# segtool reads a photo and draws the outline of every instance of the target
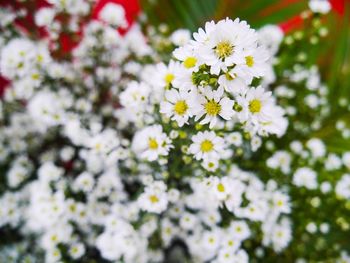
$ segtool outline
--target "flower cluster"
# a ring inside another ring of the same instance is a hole
[[[308,64],[301,31],[286,37],[278,26],[268,25],[256,31],[246,21],[226,19],[208,22],[193,35],[184,28],[170,33],[165,25],[148,29],[148,34],[141,31],[143,25],[131,23],[123,6],[110,1],[97,13],[93,1],[50,1],[34,13],[34,21],[38,31],[26,32],[12,22],[26,14],[9,9],[0,12],[0,73],[10,81],[0,102],[0,232],[0,262],[114,262],[133,263],[168,262],[174,258],[179,262],[263,262],[267,260],[304,263],[310,261],[349,262],[346,235],[350,228],[348,217],[350,192],[350,152],[340,152],[329,146],[322,129],[333,110],[328,102],[328,87],[322,83],[319,67]],[[345,116],[331,123],[329,130],[339,138],[350,139],[350,127]],[[316,22],[309,30],[311,39],[325,37],[328,31]],[[316,14],[307,18],[314,22],[327,6],[311,0],[310,7]],[[338,103],[347,114],[347,101],[343,99]],[[291,58],[293,50],[305,52]],[[21,2],[31,4],[36,1],[27,0]],[[71,42],[67,47],[66,35]]]

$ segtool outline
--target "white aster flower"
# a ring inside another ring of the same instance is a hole
[[[254,30],[250,29],[249,25],[244,21],[237,19],[233,20],[228,19],[219,21],[216,25],[215,23],[206,24],[206,33],[201,28],[198,33],[193,35],[198,44],[198,54],[205,63],[211,67],[210,73],[218,75],[221,70],[227,70],[227,67],[233,66],[235,64],[239,64],[244,62],[244,58],[242,55],[243,50],[256,44],[257,36]]]
[[[145,128],[137,132],[134,137],[132,143],[132,149],[140,158],[145,159],[149,161],[155,161],[160,156],[166,156],[172,147],[170,138],[164,133],[160,125],[154,125]]]
[[[204,116],[204,117],[200,122],[200,124],[205,124],[209,123],[209,128],[213,128],[216,124],[218,122],[218,118],[221,117],[226,120],[230,120],[234,115],[233,104],[234,106],[234,101],[228,98],[223,96],[224,92],[223,88],[221,86],[216,90],[212,90],[209,86],[203,89],[202,93],[194,93],[193,97],[193,103],[195,104],[193,107],[193,113],[195,116],[195,121],[197,121]]]
[[[192,143],[189,148],[189,152],[194,155],[194,157],[198,160],[204,159],[205,160],[216,160],[220,159],[224,155],[225,149],[224,139],[216,135],[215,132],[211,131],[205,131],[203,132],[199,132],[191,138],[193,143]]]
[[[192,72],[195,71],[197,71],[200,64],[196,55],[194,51],[194,47],[191,45],[185,45],[187,46],[176,48],[173,52],[174,57],[179,60],[182,61],[182,64],[184,68]]]
[[[191,34],[189,30],[185,29],[178,29],[171,34],[170,39],[174,45],[179,46],[183,46],[189,42],[191,38]]]
[[[293,176],[293,184],[299,187],[305,187],[309,189],[316,189],[317,187],[317,176],[316,172],[311,169],[307,167],[303,167],[297,169]]]
[[[134,111],[138,112],[139,108],[141,110],[146,106],[151,90],[149,86],[144,83],[139,83],[135,81],[133,81],[129,83],[124,91],[120,93],[120,102],[122,106],[132,109]]]
[[[41,8],[36,12],[35,17],[35,21],[36,25],[41,26],[48,26],[52,23],[55,16],[55,11],[53,8],[49,8],[45,7],[43,8]]]
[[[350,175],[348,174],[346,174],[341,177],[341,178],[337,183],[335,189],[335,191],[337,195],[338,196],[345,199],[349,199],[350,197]]]
[[[172,60],[171,60],[167,66],[163,63],[161,63],[157,64],[157,69],[156,74],[154,78],[154,81],[156,81],[156,85],[164,88],[169,86],[172,85],[174,80],[177,75],[177,73],[180,69],[181,68],[181,64]]]
[[[182,127],[183,125],[188,123],[188,119],[192,116],[192,112],[191,108],[192,104],[189,100],[190,100],[190,95],[188,92],[184,91],[178,91],[174,89],[165,92],[165,98],[166,100],[161,103],[160,108],[160,112],[164,114],[169,118],[170,118],[178,123],[179,127]]]
[[[146,187],[144,191],[140,196],[138,199],[138,203],[141,209],[152,213],[160,213],[166,209],[168,204],[168,199],[166,191],[166,185],[161,181],[156,181]]]
[[[113,26],[116,26],[124,28],[128,26],[128,24],[125,17],[125,11],[123,7],[121,5],[113,3],[107,3],[99,13],[99,19]]]
[[[327,14],[331,9],[331,5],[328,0],[310,0],[309,3],[309,8],[315,13]]]
[[[269,58],[269,55],[265,48],[260,46],[260,47],[255,48],[248,50],[243,51],[244,57],[244,62],[239,64],[235,67],[236,74],[240,77],[245,80],[246,84],[249,85],[252,81],[254,77],[260,77],[264,76],[267,70],[267,62]]]

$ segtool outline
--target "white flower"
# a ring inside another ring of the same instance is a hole
[[[216,251],[220,245],[220,243],[222,236],[221,232],[217,229],[218,230],[214,229],[215,230],[204,232],[202,239],[202,243],[205,250],[214,251]]]
[[[292,238],[291,227],[289,223],[286,223],[288,222],[284,220],[281,224],[278,224],[273,227],[272,232],[270,235],[272,236],[271,238],[273,247],[276,252],[280,252],[283,249],[288,245]]]
[[[58,99],[58,95],[51,92],[45,91],[41,91],[43,92],[39,92],[29,101],[28,108],[29,113],[33,118],[36,121],[47,126],[54,126],[62,123],[65,117],[65,113],[63,108]]]
[[[146,187],[143,192],[138,199],[138,203],[141,209],[152,213],[160,213],[164,211],[167,207],[168,203],[168,199],[166,191],[166,185],[161,181],[156,181]]]
[[[155,85],[163,88],[168,87],[173,84],[174,81],[177,75],[177,72],[180,70],[181,66],[179,62],[175,62],[172,59],[167,67],[164,63],[161,63],[157,64],[157,69],[156,74],[154,77]]]
[[[279,46],[283,39],[284,34],[280,27],[276,25],[266,25],[261,28],[257,31],[258,35],[258,40],[259,44],[263,46],[269,51],[270,55],[274,55],[278,52]]]
[[[315,13],[327,14],[331,9],[331,4],[327,1],[329,0],[310,0],[309,3],[309,8]]]
[[[303,167],[297,169],[293,176],[293,184],[299,187],[305,187],[309,189],[316,189],[317,187],[317,176],[316,172],[311,169],[307,167]]]
[[[134,137],[132,143],[132,149],[140,158],[145,159],[149,161],[155,161],[160,156],[166,156],[172,147],[170,138],[162,131],[162,127],[159,125],[154,125],[145,128],[137,132]]]
[[[242,111],[239,113],[239,117],[243,120],[249,120],[255,124],[268,121],[271,119],[270,114],[271,114],[270,110],[274,103],[271,91],[265,91],[262,87],[258,86],[260,87],[252,88],[248,89],[248,90],[244,97],[239,96],[237,99],[238,104],[243,107]]]
[[[82,172],[75,180],[73,186],[74,190],[78,191],[82,190],[80,191],[88,192],[92,190],[95,182],[93,175],[87,172]]]
[[[250,29],[249,25],[244,21],[226,19],[218,22],[217,24],[213,23],[206,23],[206,33],[201,29],[193,35],[198,44],[198,55],[207,65],[211,66],[210,73],[218,75],[221,70],[227,70],[227,68],[236,64],[244,63],[244,58],[242,55],[243,50],[256,47],[257,36],[254,30]]]
[[[306,144],[306,146],[311,152],[313,157],[315,158],[319,158],[324,157],[326,153],[326,149],[325,145],[322,140],[315,138],[311,138],[313,139],[308,140]]]
[[[182,228],[186,230],[190,230],[193,229],[193,228],[198,221],[196,215],[194,215],[188,212],[186,212],[181,215],[181,216],[179,224],[181,227]]]
[[[87,146],[92,149],[95,153],[100,154],[107,154],[116,149],[119,145],[119,140],[117,134],[114,130],[110,129],[107,129],[102,132],[93,136],[90,140]]]
[[[191,45],[185,45],[187,46],[176,48],[173,52],[174,57],[182,62],[183,67],[189,71],[190,72],[199,70],[198,69],[198,67],[200,63],[194,51],[194,47]]]
[[[20,165],[14,165],[7,173],[7,177],[8,185],[13,188],[19,186],[29,175],[29,170],[24,167]]]
[[[335,189],[336,194],[340,197],[345,199],[349,199],[350,197],[350,175],[348,174],[346,174],[341,177],[341,178],[337,183]]]
[[[249,85],[252,81],[254,77],[260,77],[264,76],[267,70],[267,62],[269,58],[269,55],[265,48],[260,46],[260,47],[253,49],[245,51],[243,51],[244,61],[243,63],[239,63],[235,68],[236,74],[240,77],[245,80],[246,84]]]
[[[291,158],[290,154],[288,152],[284,151],[276,151],[271,157],[267,159],[267,166],[273,169],[277,169],[277,168],[281,169],[282,172],[286,174],[290,172]]]
[[[342,161],[345,167],[347,167],[350,171],[350,152],[345,152],[342,157]]]
[[[280,107],[276,106],[273,98],[270,91],[266,92],[261,86],[249,89],[245,95],[236,97],[238,105],[243,108],[237,113],[238,118],[242,121],[249,121],[246,125],[247,129],[262,135],[271,134],[269,133],[275,134],[278,136],[282,136],[285,132],[287,128],[288,124],[288,120],[284,117],[285,111]]]
[[[99,13],[99,19],[100,19],[105,22],[111,24],[112,26],[116,26],[124,28],[128,26],[128,24],[125,17],[125,11],[123,7],[121,5],[113,3],[107,3]]]
[[[272,196],[272,200],[273,208],[277,211],[281,213],[290,213],[291,209],[289,201],[289,196],[280,192],[276,191],[278,192],[274,192]]]
[[[38,176],[41,181],[46,182],[56,181],[62,177],[64,173],[64,171],[62,168],[58,167],[51,162],[46,162],[39,168],[38,172]]]
[[[237,147],[240,147],[243,143],[243,137],[241,133],[239,132],[233,132],[229,134],[226,138],[227,141],[231,144]]]
[[[137,112],[142,109],[147,105],[149,96],[151,92],[151,90],[149,86],[144,83],[139,83],[135,81],[131,81],[123,92],[120,93],[120,101],[121,105],[132,110]]]
[[[234,114],[233,106],[235,102],[227,97],[223,97],[224,91],[222,87],[220,87],[216,90],[212,90],[210,87],[206,87],[201,94],[194,94],[193,103],[194,103],[193,108],[193,113],[195,116],[195,121],[197,121],[204,116],[204,118],[200,122],[200,124],[205,124],[209,123],[209,127],[210,129],[214,127],[218,121],[218,118],[221,117],[226,120],[230,120]]]
[[[164,114],[169,118],[170,118],[178,123],[179,127],[182,127],[183,125],[188,123],[188,119],[192,116],[191,108],[190,108],[192,105],[190,101],[190,95],[188,92],[184,91],[178,91],[174,89],[170,89],[172,90],[166,91],[165,96],[166,101],[163,101],[160,106],[160,112]]]
[[[204,159],[202,163],[202,167],[209,171],[214,172],[219,166],[219,164],[218,160],[214,159]]]
[[[74,244],[70,247],[69,252],[70,256],[74,259],[77,259],[83,256],[85,252],[85,248],[83,244],[81,243],[78,243]]]
[[[250,236],[250,230],[246,222],[242,221],[232,221],[230,225],[228,230],[231,236],[238,240],[242,241],[246,239]]]
[[[35,17],[35,21],[36,25],[41,26],[50,26],[55,16],[55,10],[52,8],[51,8],[43,7],[45,8],[41,8],[36,12]]]
[[[6,46],[2,48],[1,52],[0,61],[0,66],[1,74],[7,78],[11,79],[17,76],[22,76],[28,73],[29,70],[32,70],[33,62],[35,59],[35,50],[38,50],[31,41],[25,39],[17,38],[19,39],[14,39],[9,42]]]
[[[191,138],[193,143],[192,143],[189,148],[189,152],[194,155],[197,160],[202,160],[200,159],[208,160],[212,160],[212,159],[216,160],[220,159],[223,155],[225,151],[224,139],[216,135],[215,132],[211,131],[206,131],[202,132],[199,132]]]
[[[189,30],[185,29],[178,29],[171,34],[170,39],[174,45],[179,46],[183,46],[189,42],[191,38],[191,34]]]
[[[339,169],[342,165],[342,161],[340,157],[339,157],[335,154],[329,154],[325,162],[325,169],[330,171],[331,170],[335,170]]]

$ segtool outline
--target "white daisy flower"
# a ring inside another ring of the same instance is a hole
[[[190,41],[191,37],[191,33],[189,30],[185,29],[178,29],[171,34],[170,39],[174,45],[179,46],[183,46],[187,44]]]
[[[193,107],[193,112],[195,116],[195,121],[197,121],[204,116],[205,116],[203,120],[201,120],[200,124],[205,124],[209,123],[209,128],[213,128],[217,122],[219,116],[226,120],[230,120],[234,114],[233,106],[235,102],[227,97],[223,97],[224,90],[221,86],[217,90],[213,90],[209,87],[206,87],[201,94],[198,93],[194,95],[195,97],[193,100],[195,104]]]
[[[138,109],[142,108],[147,104],[148,100],[148,98],[151,92],[151,88],[146,84],[142,82],[140,83],[139,83],[135,81],[131,81],[123,92],[120,93],[120,101],[121,105],[127,108]]]
[[[297,169],[293,176],[293,184],[299,187],[305,187],[309,189],[316,189],[318,184],[317,181],[317,176],[316,172],[311,169],[307,167],[303,167]]]
[[[125,11],[122,5],[117,4],[113,3],[107,3],[99,13],[99,19],[113,26],[119,26],[123,28],[127,28],[128,24],[125,17]]]
[[[193,76],[192,71],[187,69],[183,67],[181,67],[176,71],[176,75],[173,81],[172,80],[172,85],[180,90],[189,91],[194,90],[198,89],[197,88],[193,81]]]
[[[267,70],[267,66],[268,66],[267,62],[269,58],[269,54],[265,48],[260,46],[260,47],[244,50],[244,62],[239,64],[235,67],[235,71],[236,71],[238,76],[245,80],[246,84],[249,85],[252,81],[254,77],[260,77],[264,76]]]
[[[284,118],[285,111],[280,107],[276,106],[275,102],[270,91],[266,91],[260,86],[258,87],[249,89],[245,95],[237,96],[236,98],[237,104],[240,108],[237,113],[238,119],[242,122],[246,122],[246,129],[254,133],[258,133],[260,135],[265,135],[271,133],[280,136],[284,134],[288,126],[288,122],[286,118]]]
[[[190,96],[189,92],[183,91],[178,91],[174,89],[170,89],[172,90],[166,91],[165,95],[166,101],[163,101],[160,106],[160,112],[164,114],[169,118],[170,118],[178,123],[179,127],[181,127],[186,123],[187,125],[189,119],[192,115],[190,106],[193,105],[189,102]]]
[[[225,150],[224,139],[216,135],[215,132],[211,131],[205,131],[203,132],[199,132],[195,135],[192,138],[193,143],[191,144],[189,148],[189,152],[194,155],[197,160],[202,160],[200,159],[207,160],[217,160],[221,158],[224,154]]]
[[[175,49],[173,53],[174,57],[182,62],[183,67],[191,71],[197,71],[200,64],[198,60],[199,60],[194,51],[194,47],[191,45],[186,45],[186,46]]]
[[[202,167],[209,171],[213,172],[218,168],[219,164],[218,160],[213,159],[209,160],[205,159],[202,163]]]
[[[171,60],[167,66],[163,63],[159,63],[157,66],[157,72],[156,70],[157,75],[155,77],[155,85],[158,85],[162,87],[168,87],[173,84],[173,82],[177,74],[175,73],[181,68],[181,64],[172,60]]]
[[[240,95],[237,99],[238,104],[244,109],[240,113],[240,115],[245,114],[240,118],[243,120],[249,120],[255,123],[263,122],[269,120],[270,110],[271,106],[275,103],[272,97],[272,93],[270,91],[266,92],[263,88],[259,86],[260,87],[249,89],[243,99]]]
[[[207,65],[211,66],[210,72],[213,74],[218,75],[221,70],[227,70],[227,67],[244,62],[244,58],[241,54],[244,49],[254,45],[257,40],[257,35],[254,30],[250,29],[250,26],[244,21],[237,19],[233,20],[228,19],[222,20],[213,26],[212,24],[208,25],[209,32],[203,33],[203,29],[199,31],[198,34],[194,34],[194,38],[201,43],[197,49],[198,55]]]
[[[155,181],[150,185],[146,187],[144,191],[140,196],[138,200],[138,203],[141,209],[152,213],[160,213],[166,209],[168,204],[168,199],[166,191],[167,188],[163,181]]]
[[[335,191],[337,195],[338,196],[345,199],[349,199],[350,197],[350,174],[346,174],[341,177],[341,178],[337,183],[335,189]]]
[[[164,133],[160,125],[154,125],[145,128],[137,132],[134,137],[132,143],[132,149],[141,159],[145,159],[149,161],[155,161],[160,156],[166,156],[172,147],[170,138]]]

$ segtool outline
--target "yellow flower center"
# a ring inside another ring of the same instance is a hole
[[[32,76],[33,81],[34,80],[38,80],[40,77],[41,76],[37,73],[33,73]]]
[[[262,105],[261,106],[261,101],[256,99],[252,99],[254,100],[251,100],[249,104],[249,108],[250,112],[254,113],[252,114],[260,112]]]
[[[156,140],[154,138],[150,138],[149,141],[149,148],[153,150],[157,149],[158,148],[158,144]]]
[[[183,100],[179,100],[179,102],[178,100],[174,106],[174,111],[179,115],[184,115],[186,112],[188,108],[188,107],[187,103]]]
[[[213,100],[209,101],[205,104],[205,109],[208,115],[210,115],[215,116],[219,114],[221,110],[221,105]]]
[[[212,168],[216,165],[212,162],[209,162],[208,165],[209,168]]]
[[[184,64],[185,68],[191,68],[195,66],[197,62],[197,59],[194,57],[190,57],[186,58],[186,59],[183,64]]]
[[[251,56],[247,56],[246,58],[245,56],[246,64],[248,67],[253,67],[254,65],[254,58]]]
[[[277,206],[283,206],[283,201],[279,200],[277,202]]]
[[[220,182],[217,186],[217,190],[220,192],[224,192],[225,190],[225,188],[223,184],[221,183]]]
[[[205,140],[201,143],[200,148],[202,152],[209,152],[213,150],[213,146],[214,146],[212,142],[208,140]]]
[[[159,200],[157,196],[156,195],[153,195],[149,196],[149,201],[150,199],[151,203],[155,203],[159,202]]]
[[[170,73],[169,73],[165,75],[164,79],[167,85],[168,85],[173,81],[174,77],[174,75]]]
[[[221,59],[223,59],[231,55],[232,55],[234,48],[231,44],[231,43],[227,41],[223,41],[218,43],[215,49],[216,55]]]
[[[43,61],[43,56],[39,54],[37,57],[37,60],[39,63]]]

